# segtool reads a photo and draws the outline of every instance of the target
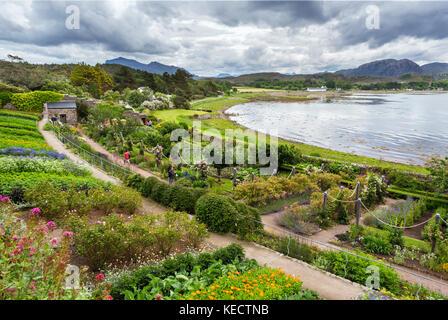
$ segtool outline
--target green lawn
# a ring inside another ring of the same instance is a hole
[[[176,109],[170,109],[166,110],[160,110],[152,112],[152,116],[153,115],[157,118],[162,120],[163,121],[172,121],[176,122],[185,121],[194,116],[195,115],[201,115],[207,113],[205,112],[196,110]]]

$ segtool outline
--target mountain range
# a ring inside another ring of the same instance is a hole
[[[169,74],[174,74],[179,68],[187,72],[188,71],[180,67],[170,65],[166,65],[155,61],[151,62],[148,64],[144,64],[135,60],[120,57],[109,60],[105,60],[105,64],[117,64],[127,66],[131,68],[161,75],[166,72]]]
[[[384,59],[362,64],[356,68],[339,70],[333,73],[337,75],[349,77],[358,76],[383,77],[398,77],[406,74],[425,75],[436,77],[443,74],[448,74],[448,63],[443,63],[437,62],[421,65],[421,66],[414,62],[408,59]],[[145,64],[135,60],[120,57],[109,60],[105,60],[105,64],[114,64],[123,65],[131,68],[161,75],[166,72],[169,74],[173,74],[179,69],[189,72],[183,68],[171,65],[167,65],[154,61],[148,64]],[[212,78],[219,79],[226,79],[240,77],[226,73],[221,73],[215,77],[201,77],[193,74],[194,79]],[[274,73],[284,77],[296,78],[302,76],[295,73],[282,73],[284,74]],[[258,75],[253,73],[252,76]],[[314,74],[319,75],[320,73]]]
[[[420,66],[416,63],[408,59],[402,59],[398,60],[394,59],[385,59],[371,62],[361,65],[357,68],[340,70],[335,72],[337,74],[341,74],[345,76],[359,76],[363,75],[372,76],[378,76],[395,77],[407,74],[415,74],[436,76],[448,72],[448,63],[431,63]]]

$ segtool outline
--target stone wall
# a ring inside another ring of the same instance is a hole
[[[60,116],[61,114],[65,114],[66,116],[66,123],[70,125],[77,125],[77,113],[76,109],[48,109],[48,118],[50,121],[54,114],[58,116],[58,120],[61,121],[61,117]]]

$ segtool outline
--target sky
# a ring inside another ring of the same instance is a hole
[[[0,0],[0,59],[7,60],[7,54],[17,55],[32,63],[72,63],[85,62],[93,65],[117,57],[135,59],[143,63],[154,61],[181,67],[196,75],[209,76],[225,73],[235,75],[259,72],[273,72],[305,74],[351,68],[371,61],[389,58],[397,59],[408,58],[419,64],[434,62],[448,62],[448,2],[413,1],[381,2],[357,1],[353,2],[337,1],[195,1],[191,2],[121,1],[64,1]]]

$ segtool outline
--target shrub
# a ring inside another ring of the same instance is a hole
[[[170,207],[171,207],[176,210],[189,212],[190,213],[194,213],[194,208],[195,204],[191,190],[188,188],[183,187],[175,185],[171,188],[170,195],[171,195],[169,203]]]
[[[362,237],[362,243],[364,247],[367,251],[368,252],[377,254],[390,255],[392,251],[392,245],[389,241],[369,235]]]
[[[401,287],[401,281],[396,271],[381,264],[359,257],[341,252],[331,251],[320,251],[316,259],[318,258],[325,262],[315,266],[319,267],[321,268],[324,264],[326,266],[325,270],[360,284],[365,285],[368,277],[372,274],[366,271],[369,266],[373,265],[379,268],[380,275],[381,275],[379,279],[381,288],[385,288],[389,291],[395,294],[399,294],[402,292]],[[372,259],[374,258],[360,252],[355,253],[359,255]]]
[[[12,93],[7,91],[0,91],[0,106],[2,107],[11,101],[11,99]]]
[[[228,197],[212,194],[206,194],[197,201],[195,209],[197,219],[206,224],[209,230],[213,232],[231,232],[235,230],[235,226],[237,211]]]
[[[44,103],[60,101],[64,96],[64,95],[57,93],[49,91],[32,91],[34,92],[22,93],[16,93],[11,96],[11,102],[16,106],[18,110],[22,111],[33,112],[31,111],[38,112],[42,112]]]
[[[142,193],[143,196],[148,196],[148,194],[143,194],[145,180],[141,175],[137,174],[127,175],[124,181],[124,184],[128,187],[134,188],[135,189]]]
[[[154,184],[151,190],[151,197],[153,200],[166,206],[170,206],[170,202],[171,192],[172,189],[171,186],[163,182],[159,181],[158,182]]]
[[[216,250],[213,254],[213,259],[216,260],[221,260],[223,264],[228,264],[234,262],[235,260],[239,260],[243,259],[245,255],[242,246],[236,243],[232,243],[232,244],[226,247]]]
[[[115,215],[111,215],[101,219],[101,223],[89,224],[86,219],[72,218],[68,222],[74,233],[74,243],[79,254],[83,256],[89,261],[89,265],[95,270],[99,269],[107,263],[112,263],[120,260],[131,261],[135,258],[148,255],[148,251],[154,243],[154,238],[150,231],[155,221],[154,217],[148,216],[139,216],[125,224],[125,218]]]

